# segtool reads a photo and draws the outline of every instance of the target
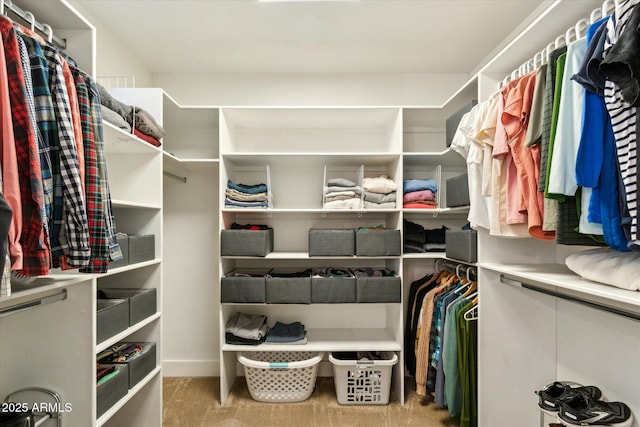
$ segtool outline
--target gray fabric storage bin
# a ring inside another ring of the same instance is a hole
[[[355,231],[356,239],[356,256],[399,256],[401,253],[401,243],[400,230],[394,229],[378,229],[372,230],[358,229]]]
[[[445,129],[446,133],[446,145],[447,147],[451,146],[454,137],[460,122],[463,116],[468,112],[477,104],[477,100],[473,100],[465,105],[446,119]]]
[[[129,301],[126,299],[97,299],[97,331],[96,333],[97,341],[95,342],[99,343],[113,336],[129,327]]]
[[[309,256],[353,256],[355,253],[355,233],[353,229],[319,230],[321,229],[310,229],[308,239]]]
[[[146,289],[126,288],[100,288],[105,298],[110,299],[127,299],[129,303],[129,327],[153,315],[157,312],[157,293],[155,288]]]
[[[120,247],[123,258],[117,261],[111,261],[109,264],[109,268],[114,268],[121,267],[125,266],[129,264],[129,245],[128,236],[123,233],[119,233],[115,236]]]
[[[266,303],[266,276],[270,270],[264,269],[238,269],[224,275],[221,280],[221,303]],[[247,274],[251,276],[236,276],[233,274]]]
[[[128,369],[127,365],[117,364],[100,364],[98,368],[107,368],[114,366],[120,372],[102,385],[96,386],[96,396],[97,416],[98,418],[128,393]]]
[[[354,273],[356,278],[357,300],[358,303],[397,303],[401,302],[401,282],[400,277],[394,274],[393,276],[373,277],[368,276],[365,274],[359,273],[357,269]]]
[[[142,235],[134,234],[128,236],[129,248],[129,264],[132,264],[155,259],[155,235]]]
[[[446,207],[470,206],[468,180],[468,174],[466,173],[446,180]]]
[[[273,228],[265,230],[249,230],[235,229],[221,230],[221,256],[265,256],[273,251],[274,241]]]
[[[446,257],[472,263],[477,262],[477,230],[446,230],[445,234],[446,246]]]
[[[283,274],[287,274],[295,272],[300,272],[300,270],[289,270],[282,269],[271,271],[266,277],[266,303],[276,303],[307,304],[311,303],[311,270],[305,270],[308,274],[304,277],[273,277],[273,275]]]
[[[356,303],[356,279],[351,273],[349,277],[316,277],[317,270],[315,270],[311,280],[311,303]]]
[[[156,354],[156,344],[153,342],[121,342],[120,344],[138,344],[147,349],[140,355],[123,363],[114,363],[114,364],[128,367],[128,387],[129,389],[133,387],[157,367]]]

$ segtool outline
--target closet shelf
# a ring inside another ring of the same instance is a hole
[[[146,142],[108,122],[103,121],[103,126],[105,150],[106,153],[119,154],[141,153],[144,154],[154,154],[161,151],[161,149]]]
[[[159,210],[162,209],[162,206],[157,204],[127,201],[114,199],[112,202],[112,206],[115,208],[130,208],[134,209],[138,208],[151,209]]]
[[[284,213],[298,213],[303,214],[316,213],[324,215],[345,214],[353,214],[359,216],[364,214],[387,213],[398,213],[402,210],[398,208],[394,209],[334,209],[312,208],[234,208],[223,208],[222,213],[259,213],[268,214],[277,213],[275,214]]]
[[[102,274],[98,277],[103,277],[121,273],[134,270],[153,265],[161,264],[161,259],[154,259],[137,263],[131,264],[125,266],[109,269],[107,273]]]
[[[265,259],[270,260],[281,259],[285,260],[286,259],[298,260],[305,259],[348,259],[353,260],[394,259],[399,259],[401,256],[309,256],[309,252],[272,252],[263,257],[247,256],[220,256],[224,259]]]
[[[445,258],[445,252],[426,252],[424,253],[406,253],[402,255],[403,260],[404,259],[441,259]]]
[[[96,353],[99,353],[107,348],[120,341],[126,338],[130,335],[155,321],[161,317],[161,312],[157,312],[153,315],[148,317],[134,325],[107,339],[96,346]]]
[[[158,366],[152,371],[144,378],[133,387],[129,389],[127,394],[110,408],[97,420],[96,425],[99,427],[105,425],[123,406],[160,373],[161,367]]]
[[[163,151],[163,158],[165,162],[164,166],[172,166],[174,165],[178,167],[183,166],[186,164],[215,164],[219,163],[219,159],[215,158],[184,158],[176,156],[166,151]]]
[[[605,302],[628,304],[633,307],[635,311],[640,312],[640,292],[627,290],[583,279],[563,264],[510,264],[482,263],[480,267],[503,274],[509,279],[537,284],[554,286],[560,291],[566,291],[588,296],[596,297]]]
[[[401,153],[377,152],[347,152],[343,153],[337,152],[249,152],[235,152],[231,154],[221,154],[225,161],[229,161],[237,166],[244,165],[249,166],[268,163],[273,166],[278,165],[286,166],[291,165],[294,161],[296,166],[305,165],[319,165],[326,164],[329,166],[349,166],[365,164],[366,165],[383,165],[396,161]]]
[[[0,309],[30,300],[46,296],[54,291],[92,279],[90,275],[62,275],[54,277],[44,276],[32,278],[22,281],[12,281],[12,292],[10,296],[0,298]]]
[[[336,351],[401,351],[401,345],[393,337],[389,330],[372,328],[366,329],[307,329],[307,336],[308,343],[304,345],[291,345],[261,344],[257,346],[251,346],[223,344],[222,351]]]

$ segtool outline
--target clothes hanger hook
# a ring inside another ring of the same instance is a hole
[[[602,8],[597,8],[592,11],[589,19],[591,24],[595,23],[598,20],[604,17],[602,13]]]
[[[53,37],[53,31],[52,27],[45,23],[42,24],[42,25],[47,36],[47,41],[50,43],[52,43]]]
[[[605,0],[602,6],[602,17],[609,16],[615,9],[615,4],[614,0]]]
[[[468,266],[466,272],[466,276],[467,280],[472,281],[471,276],[471,272],[473,268],[470,266]]]
[[[561,35],[557,37],[555,41],[555,48],[559,48],[566,45],[567,43],[567,41],[565,35]]]
[[[461,277],[460,270],[462,266],[463,265],[459,264],[456,267],[456,275],[457,277]]]
[[[34,14],[28,11],[25,11],[25,16],[28,21],[30,25],[30,30],[33,31],[34,31],[35,27],[35,18]]]
[[[576,23],[575,29],[576,35],[576,39],[580,39],[586,36],[586,32],[589,26],[589,21],[586,19],[582,19]]]

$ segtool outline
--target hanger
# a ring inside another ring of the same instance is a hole
[[[26,11],[25,12],[25,18],[29,21],[30,25],[30,29],[33,33],[34,32],[35,26],[35,17],[32,12]]]
[[[577,40],[577,33],[575,25],[574,27],[571,27],[566,31],[565,36],[565,41],[568,46],[570,44],[572,40]]]
[[[586,19],[582,19],[576,23],[575,28],[576,36],[576,40],[582,39],[582,38],[586,37],[586,32],[589,26],[589,21]]]
[[[466,271],[466,276],[467,280],[471,282],[472,280],[470,274],[472,270],[473,272],[473,267],[469,266]]]
[[[52,27],[47,24],[43,23],[42,26],[47,37],[47,41],[50,43],[52,43],[53,39],[53,31]]]
[[[557,37],[555,41],[555,47],[556,49],[567,45],[567,41],[565,35],[561,35]]]
[[[604,17],[603,14],[603,8],[599,8],[595,9],[591,12],[589,20],[591,24],[595,23],[595,22]],[[603,6],[604,8],[604,4],[603,2]]]
[[[543,64],[542,59],[543,61],[543,54],[541,50],[540,52],[536,53],[533,58],[532,60],[533,62],[533,69],[537,69]]]
[[[474,304],[470,309],[465,312],[463,316],[465,320],[469,321],[478,319],[478,305]]]
[[[615,10],[615,8],[616,4],[614,0],[605,0],[603,3],[601,11],[602,11],[602,17],[608,16],[612,14]]]

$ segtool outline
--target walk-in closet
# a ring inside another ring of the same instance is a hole
[[[293,425],[321,427],[414,425],[452,427],[640,426],[640,333],[640,243],[637,220],[637,111],[639,96],[640,0],[0,0],[0,409],[0,426],[114,427],[269,426]]]

